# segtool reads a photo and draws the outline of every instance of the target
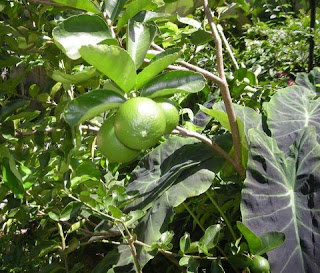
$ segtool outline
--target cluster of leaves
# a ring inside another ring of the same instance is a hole
[[[253,255],[267,255],[273,272],[317,272],[319,265],[317,224],[319,220],[319,138],[320,132],[319,97],[320,70],[315,68],[311,74],[300,74],[296,80],[299,85],[276,92],[262,108],[257,75],[244,67],[230,73],[229,82],[233,99],[241,104],[233,104],[237,115],[241,138],[243,166],[247,166],[247,177],[244,181],[227,162],[207,145],[195,139],[172,136],[163,140],[156,148],[142,152],[140,161],[128,165],[110,164],[95,150],[96,129],[129,96],[138,95],[152,97],[171,96],[193,109],[192,100],[199,104],[200,112],[194,115],[190,109],[182,109],[181,113],[187,113],[196,120],[202,119],[199,127],[183,121],[183,125],[206,134],[232,156],[233,150],[228,119],[223,103],[219,101],[218,95],[212,95],[202,75],[189,71],[162,71],[168,66],[183,57],[182,52],[171,47],[188,43],[193,45],[183,51],[187,59],[197,65],[209,69],[214,68],[208,61],[214,61],[213,46],[202,9],[195,10],[199,5],[198,1],[143,1],[80,1],[58,0],[46,7],[27,1],[0,1],[1,70],[0,151],[1,176],[0,189],[0,272],[139,272],[139,266],[146,272],[237,272],[251,266]],[[152,41],[169,48],[158,55],[149,50]],[[236,7],[248,12],[248,3],[239,0]],[[261,109],[260,114],[247,106]],[[172,16],[177,11],[181,16]],[[224,5],[217,0],[217,6]]]

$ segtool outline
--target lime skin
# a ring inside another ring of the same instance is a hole
[[[155,99],[155,100],[161,108],[165,115],[166,119],[166,127],[164,135],[165,134],[170,134],[175,127],[179,124],[179,113],[177,109],[172,101],[166,98],[158,98],[160,99]]]
[[[251,273],[270,273],[270,265],[267,259],[261,256],[257,255],[255,256],[254,256],[252,265],[249,268]]]

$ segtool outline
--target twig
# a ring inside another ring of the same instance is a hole
[[[196,132],[190,131],[179,126],[178,126],[170,133],[175,134],[177,134],[182,136],[193,137],[201,141],[206,144],[212,148],[220,155],[228,161],[236,170],[242,178],[245,178],[245,170],[235,162],[235,160],[218,145],[216,143],[205,136]]]
[[[216,26],[213,21],[213,17],[212,16],[211,11],[208,5],[208,0],[203,0],[203,4],[205,13],[208,20],[212,35],[214,39],[216,47],[217,61],[217,65],[219,76],[222,81],[219,85],[222,98],[224,102],[229,121],[231,129],[232,137],[234,148],[234,156],[235,162],[238,168],[242,168],[241,145],[239,130],[237,124],[236,116],[234,110],[230,93],[224,71],[224,65],[222,47],[222,43]]]
[[[125,230],[128,235],[129,238],[127,239],[128,243],[129,246],[133,257],[135,266],[138,273],[142,273],[142,270],[139,262],[138,257],[137,251],[134,244],[135,243],[135,239],[134,238],[130,232],[127,227],[123,222],[122,224]]]
[[[65,238],[64,236],[62,227],[60,223],[57,223],[60,237],[61,237],[62,247],[62,252],[64,257],[64,261],[66,273],[70,272],[69,271],[68,260],[66,252],[65,254],[66,246]]]
[[[222,26],[218,24],[217,27],[218,30],[224,44],[226,48],[226,49],[230,56],[233,64],[236,69],[238,70],[239,68],[239,66],[235,58],[231,48],[224,34]]]

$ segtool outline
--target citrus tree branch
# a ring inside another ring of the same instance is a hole
[[[206,16],[208,20],[211,31],[212,36],[214,39],[216,48],[217,60],[217,67],[220,79],[223,81],[219,84],[221,95],[224,102],[229,121],[231,129],[232,136],[234,148],[234,158],[235,162],[238,167],[236,168],[242,168],[241,146],[239,130],[237,124],[236,117],[232,103],[232,101],[229,89],[225,75],[224,70],[224,64],[222,48],[222,42],[218,31],[216,26],[213,21],[213,17],[212,16],[211,11],[208,5],[208,0],[203,0],[203,4]]]
[[[245,178],[245,170],[235,162],[235,160],[227,153],[217,144],[213,141],[207,137],[199,133],[192,131],[190,131],[179,126],[178,126],[170,133],[175,134],[177,134],[183,136],[192,137],[197,139],[208,145],[231,164],[239,174],[242,178]]]

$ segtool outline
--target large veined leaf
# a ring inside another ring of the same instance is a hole
[[[79,9],[99,14],[101,13],[96,5],[94,4],[89,0],[53,0],[54,2],[78,9]]]
[[[285,152],[289,152],[289,147],[294,141],[299,132],[304,128],[311,125],[315,126],[318,136],[318,141],[320,141],[320,98],[316,99],[316,93],[312,90],[299,86],[293,86],[280,90],[274,95],[272,97],[266,107],[267,117],[267,122],[272,135],[276,140],[279,148]]]
[[[320,92],[320,67],[316,67],[309,73],[298,73],[296,78],[295,80],[296,84],[307,88],[313,90],[319,94]]]
[[[150,245],[160,239],[161,235],[168,229],[168,225],[173,214],[173,208],[179,205],[188,198],[199,195],[206,191],[211,185],[216,173],[220,170],[224,163],[220,156],[215,153],[210,147],[194,139],[190,139],[177,137],[171,137],[164,143],[159,146],[146,156],[142,160],[133,172],[133,181],[128,184],[127,188],[127,192],[133,196],[137,194],[137,198],[125,208],[129,211],[138,209],[149,210],[135,230],[138,239]],[[143,266],[152,256],[145,249],[139,248],[139,253]],[[121,262],[129,257],[127,252],[126,255],[120,255],[119,264],[115,268],[121,265]],[[229,141],[228,143],[218,143],[226,149],[231,149]]]
[[[127,1],[128,0],[105,0],[105,11],[111,21],[114,21],[117,17],[121,11],[123,7]]]
[[[64,119],[70,126],[74,126],[92,118],[110,109],[119,107],[125,100],[125,98],[119,94],[113,91],[109,90],[102,89],[98,89],[83,94],[79,96],[70,102],[67,106],[64,112]]]
[[[74,60],[81,57],[79,50],[83,45],[97,44],[107,39],[112,39],[112,35],[108,26],[102,18],[96,15],[81,14],[81,15],[72,16],[65,20],[56,27],[52,31],[53,38],[58,47],[70,58]]]
[[[127,38],[127,50],[130,55],[135,63],[138,69],[144,61],[145,56],[155,36],[156,30],[156,25],[149,23],[141,23],[130,20],[128,25]]]
[[[316,129],[311,126],[302,129],[291,147],[288,156],[278,148],[275,140],[264,133],[253,129],[249,130],[249,157],[247,175],[242,193],[241,211],[244,223],[254,232],[259,235],[269,231],[276,231],[285,233],[286,239],[281,247],[267,253],[271,266],[271,271],[275,273],[297,272],[314,273],[319,272],[320,264],[320,234],[319,230],[320,212],[320,146],[316,138]]]
[[[175,51],[170,50],[166,50],[166,51],[158,54],[162,56],[155,56],[151,61],[149,65],[147,66],[138,74],[137,79],[136,89],[138,89],[148,82],[154,77],[161,72],[169,65],[174,63],[179,57],[181,53],[180,51],[174,50]]]
[[[67,74],[61,71],[57,70],[53,71],[51,75],[50,74],[51,78],[58,82],[69,84],[77,84],[88,80],[95,76],[99,75],[98,74],[95,68],[91,67],[87,67],[81,71],[77,72],[73,74]]]
[[[90,45],[86,46],[82,46],[79,51],[84,60],[85,60],[107,76],[117,84],[120,88],[126,92],[130,91],[136,83],[136,72],[135,65],[133,61],[128,52],[121,48],[117,46],[111,45]]]
[[[206,81],[204,77],[200,74],[195,72],[187,71],[172,71],[161,74],[150,81],[141,89],[141,96],[153,98],[155,97],[171,95],[175,93],[195,93],[200,91],[204,88]]]

